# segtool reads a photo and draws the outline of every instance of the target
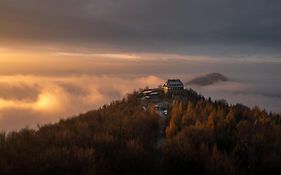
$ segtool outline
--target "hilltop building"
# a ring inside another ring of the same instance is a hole
[[[160,94],[159,93],[157,89],[146,89],[142,91],[142,92],[144,96],[144,98],[149,99],[156,97]]]
[[[182,80],[176,79],[168,79],[166,83],[163,86],[164,93],[166,94],[170,93],[175,94],[181,93],[184,89],[184,84],[180,81]]]

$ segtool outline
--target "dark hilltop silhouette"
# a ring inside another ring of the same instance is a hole
[[[267,112],[256,107],[250,108],[243,105],[229,105],[223,100],[215,101],[203,97],[191,89],[183,89],[179,79],[166,84],[167,92],[163,88],[145,89],[136,91],[122,99],[103,106],[96,110],[85,113],[73,118],[62,120],[58,123],[41,126],[37,129],[23,129],[17,132],[5,133],[0,131],[0,175],[22,174],[27,175],[104,175],[111,174],[136,175],[179,174],[226,175],[246,175],[281,174],[281,115]]]

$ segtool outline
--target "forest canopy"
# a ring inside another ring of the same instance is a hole
[[[156,113],[154,109],[144,110],[141,101],[142,93],[137,91],[122,99],[103,106],[96,110],[68,119],[64,119],[57,123],[40,126],[36,129],[23,129],[17,132],[0,133],[0,175],[13,174],[73,174],[77,175],[106,174],[174,174],[182,173],[195,174],[279,174],[281,170],[281,115],[267,112],[256,107],[250,108],[240,104],[234,105],[227,104],[224,100],[214,101],[207,99],[191,90],[185,90],[185,95],[181,98],[173,98],[162,135],[158,133],[161,128],[159,120],[160,116]]]

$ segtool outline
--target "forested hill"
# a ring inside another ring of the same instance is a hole
[[[65,175],[120,174],[202,174],[281,174],[281,114],[270,114],[258,108],[251,109],[242,105],[229,105],[224,101],[212,101],[201,96],[190,90],[186,90],[182,97],[170,97],[160,94],[161,100],[170,102],[163,136],[159,134],[159,120],[160,116],[156,113],[151,101],[147,103],[148,108],[144,111],[141,92],[134,92],[122,100],[113,102],[98,109],[67,120],[62,120],[56,124],[44,125],[35,130],[29,129],[24,129],[18,132],[0,134],[0,175],[23,174]]]

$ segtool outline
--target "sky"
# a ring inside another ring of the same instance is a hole
[[[205,87],[191,87],[204,95],[217,99],[224,98],[232,104],[242,103],[252,107],[256,105],[269,111],[281,112],[281,2],[276,0],[131,0],[22,0],[0,0],[0,130],[10,131],[26,127],[35,127],[39,124],[55,122],[62,118],[69,117],[94,109],[113,100],[121,98],[133,90],[147,86],[156,87],[162,84],[168,78],[180,78],[185,82],[195,77],[212,72],[218,72],[228,77],[232,81]]]

